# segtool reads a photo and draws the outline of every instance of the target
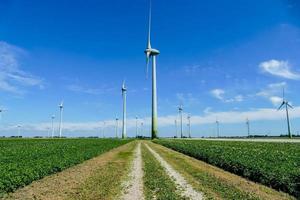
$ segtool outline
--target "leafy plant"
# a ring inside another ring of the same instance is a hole
[[[281,191],[286,192],[300,198],[300,144],[294,143],[279,143],[257,142],[224,141],[190,140],[156,140],[153,142],[160,144],[177,151],[219,167],[236,174],[247,178],[253,181],[261,183],[265,185]]]

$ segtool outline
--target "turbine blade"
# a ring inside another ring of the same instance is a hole
[[[285,104],[284,100],[277,110],[280,110]]]
[[[149,15],[148,30],[148,37],[147,48],[150,49],[151,49],[151,25],[152,11],[152,4],[151,0],[150,0],[149,5],[150,3],[149,8]]]
[[[287,102],[287,106],[291,108],[292,110],[293,108],[293,106],[288,103]]]
[[[146,55],[146,79],[148,79],[149,68],[150,56],[150,52],[147,52]]]

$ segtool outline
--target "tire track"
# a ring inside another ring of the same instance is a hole
[[[177,188],[182,196],[183,197],[187,197],[192,200],[200,200],[204,199],[203,194],[193,189],[191,185],[185,180],[183,176],[182,176],[177,172],[156,152],[150,147],[146,144],[145,144],[147,148],[160,163],[164,168],[169,176],[173,179],[176,184],[177,184],[178,188]]]
[[[125,183],[125,190],[123,196],[120,198],[123,200],[144,200],[143,189],[143,175],[142,162],[141,147],[141,143],[138,143],[137,148],[136,146],[135,154],[132,167],[131,172],[129,176],[130,177],[129,181]]]

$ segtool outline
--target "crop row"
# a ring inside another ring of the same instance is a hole
[[[0,197],[5,193],[14,191],[18,188],[29,184],[33,181],[54,173],[59,172],[69,167],[80,163],[86,160],[101,154],[130,141],[128,140],[91,139],[4,139],[0,141]]]
[[[155,142],[182,153],[224,169],[228,171],[247,178],[253,181],[258,182],[278,190],[294,195],[295,197],[300,198],[300,144],[294,143],[278,143],[256,142],[224,141],[187,140],[155,140]]]

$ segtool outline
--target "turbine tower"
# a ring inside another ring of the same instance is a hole
[[[61,139],[62,135],[62,125],[63,111],[64,106],[63,105],[63,100],[59,106],[60,112],[60,117],[59,132],[59,136]]]
[[[283,88],[283,99],[282,103],[278,109],[279,110],[284,106],[285,106],[286,114],[287,123],[288,129],[288,134],[289,138],[292,138],[291,130],[290,129],[290,125],[289,112],[289,108],[293,109],[293,107],[289,104],[288,100],[285,99],[285,92]]]
[[[51,116],[52,124],[52,132],[51,136],[53,139],[54,135],[54,122],[55,116],[53,115]]]
[[[126,137],[126,133],[127,135],[126,131],[127,127],[126,129],[126,99],[127,89],[125,83],[125,81],[123,81],[122,88],[123,105],[123,120],[122,135],[122,139],[125,139]]]
[[[152,58],[152,120],[151,135],[152,139],[157,138],[158,133],[157,122],[158,121],[157,116],[157,92],[156,73],[156,56],[160,54],[159,50],[155,49],[151,47],[151,15],[152,9],[151,0],[150,0],[149,13],[148,35],[148,37],[147,46],[144,52],[146,55],[146,59],[147,75],[148,73],[149,63]]]
[[[20,138],[21,134],[21,125],[17,125],[18,131],[18,138]]]
[[[0,109],[0,121],[2,121],[2,113],[8,110],[6,109]]]
[[[178,138],[178,133],[177,126],[178,128],[177,123],[177,119],[175,119],[175,126],[176,138]]]
[[[136,139],[138,136],[138,116],[136,116]]]
[[[189,133],[189,138],[191,138],[191,117],[189,114],[187,118],[188,120],[188,125],[189,131],[188,129]]]
[[[218,139],[220,135],[220,130],[219,125],[220,121],[219,123],[218,119],[216,119],[216,123],[217,135]]]
[[[180,117],[180,128],[181,138],[183,138],[183,109],[181,104],[178,108],[179,113]]]
[[[119,130],[118,131],[119,127],[119,119],[120,118],[116,117],[116,131],[115,129],[116,133],[116,138],[118,138],[118,134]]]
[[[249,139],[250,137],[250,122],[248,118],[246,120],[247,132]]]

